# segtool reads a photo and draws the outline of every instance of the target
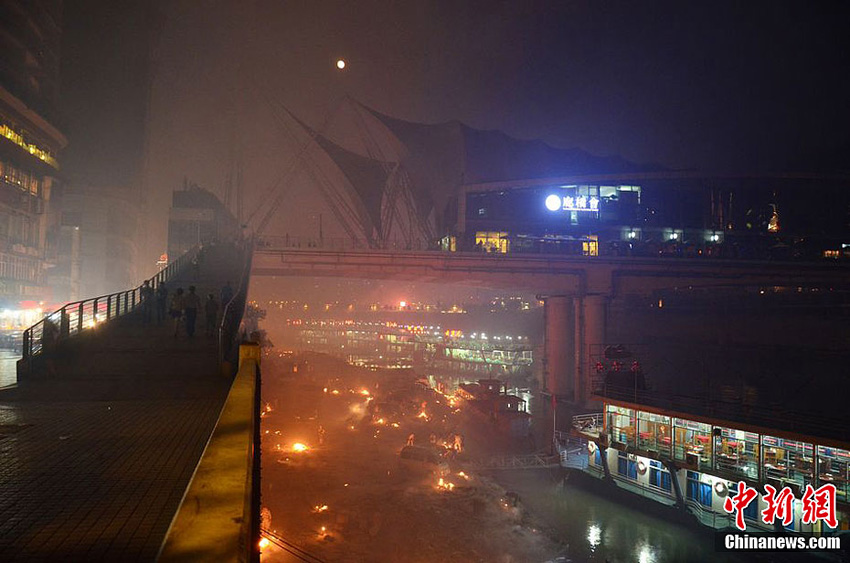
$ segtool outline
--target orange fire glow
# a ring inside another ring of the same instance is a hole
[[[310,448],[309,447],[303,443],[297,442],[292,445],[292,451],[295,452],[302,452],[306,451]]]

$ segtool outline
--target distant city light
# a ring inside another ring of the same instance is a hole
[[[399,307],[401,308],[405,308],[407,306],[407,302],[405,301],[400,301],[399,303]]]
[[[345,68],[346,67],[346,63],[343,59],[339,59],[336,63],[337,68],[341,70]]]

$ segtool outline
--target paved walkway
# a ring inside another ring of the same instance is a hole
[[[154,561],[221,410],[230,381],[219,373],[217,362],[217,339],[204,336],[203,314],[199,315],[199,331],[191,341],[184,333],[175,340],[171,324],[144,326],[139,318],[126,318],[97,329],[104,331],[86,347],[85,357],[70,356],[57,361],[57,379],[26,384],[0,394],[0,561]],[[239,284],[232,256],[212,256],[201,270],[205,283],[199,285],[201,295],[212,292],[217,296],[225,280]],[[192,280],[184,278],[171,285],[187,287]]]

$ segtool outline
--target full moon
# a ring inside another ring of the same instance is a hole
[[[346,64],[346,63],[343,59],[339,59],[336,63],[337,68],[340,69],[340,70],[345,68]]]

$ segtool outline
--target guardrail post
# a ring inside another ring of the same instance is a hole
[[[65,306],[60,311],[60,338],[67,338],[70,333],[70,318]]]
[[[107,295],[106,313],[106,317],[107,321],[110,320],[111,316],[111,295]]]
[[[31,331],[32,330],[28,329],[24,331],[23,337],[22,348],[23,357],[27,358],[31,356]]]
[[[98,311],[98,298],[95,298],[93,302],[92,314],[93,322],[96,325],[98,321],[97,317]]]
[[[76,331],[81,332],[83,328],[84,302],[81,302],[78,307],[78,320],[77,324],[78,326]]]
[[[125,291],[124,294],[124,312],[125,314],[128,310],[128,292]]]

